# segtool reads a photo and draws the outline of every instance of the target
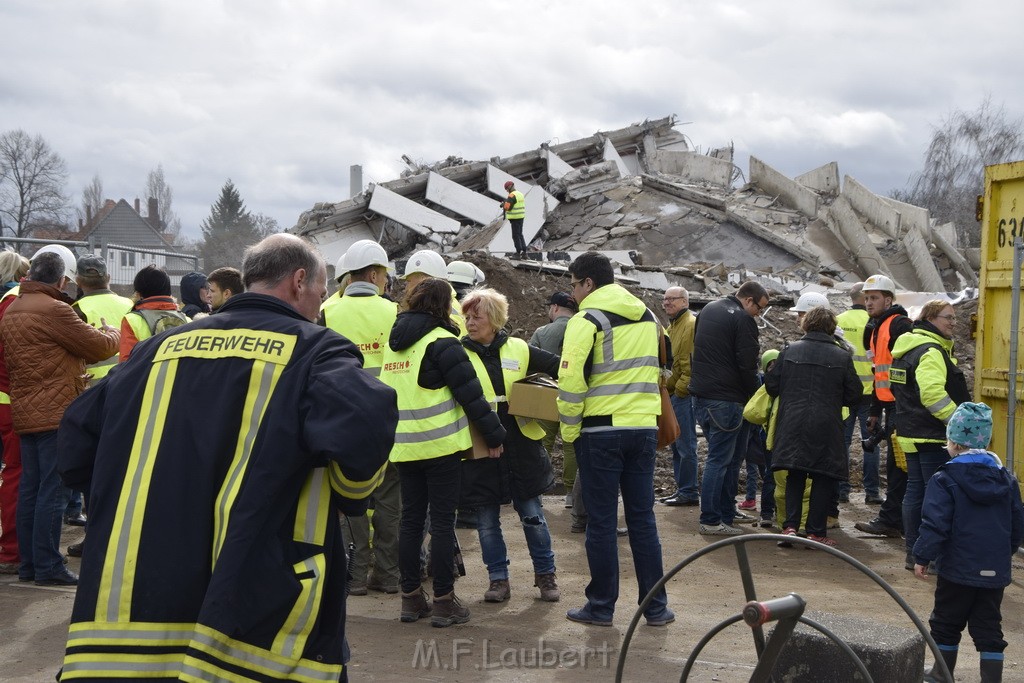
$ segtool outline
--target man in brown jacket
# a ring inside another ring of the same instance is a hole
[[[28,281],[22,283],[18,299],[11,304],[0,322],[0,341],[4,346],[11,383],[13,429],[21,438],[23,466],[16,523],[20,542],[19,580],[44,585],[77,585],[78,577],[64,567],[59,549],[62,520],[69,492],[61,483],[57,470],[57,430],[65,409],[86,387],[85,364],[98,362],[117,353],[120,333],[105,323],[98,329],[81,320],[70,306],[71,299],[62,292],[73,273],[74,264],[66,264],[58,253],[38,253],[31,263]]]
[[[697,447],[694,415],[691,398],[688,391],[696,318],[688,308],[688,291],[681,287],[669,287],[663,296],[663,308],[670,320],[668,331],[671,342],[673,362],[672,373],[667,383],[667,388],[680,428],[680,436],[672,445],[674,476],[677,488],[671,496],[661,499],[662,503],[672,506],[699,506]]]

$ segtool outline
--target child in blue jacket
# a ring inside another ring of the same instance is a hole
[[[1000,681],[1006,644],[1002,634],[1000,609],[1004,588],[1011,582],[1011,558],[1024,539],[1024,508],[1017,479],[1005,469],[997,456],[986,449],[991,439],[992,427],[991,408],[985,404],[966,402],[957,407],[947,426],[947,449],[951,457],[928,482],[923,503],[920,535],[913,549],[916,577],[926,579],[929,562],[934,560],[938,575],[933,612],[929,618],[930,631],[950,672],[954,669],[962,631],[966,625],[980,656],[981,681],[985,683]],[[925,677],[926,682],[942,680],[937,662]]]

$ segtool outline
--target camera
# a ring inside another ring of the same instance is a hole
[[[871,432],[868,438],[861,440],[861,446],[864,451],[872,451],[876,449],[879,444],[886,438],[887,434],[885,430],[877,427],[873,432]]]

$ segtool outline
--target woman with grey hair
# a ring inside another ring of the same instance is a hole
[[[837,345],[833,337],[837,323],[835,314],[825,307],[814,307],[801,320],[804,337],[783,350],[765,378],[765,387],[768,394],[777,398],[777,419],[772,462],[772,470],[786,470],[786,512],[783,534],[796,536],[803,512],[803,491],[808,477],[812,482],[805,532],[809,539],[834,547],[835,541],[827,537],[827,516],[840,480],[848,479],[848,464],[845,454],[842,408],[855,406],[861,400],[862,388],[849,353]]]

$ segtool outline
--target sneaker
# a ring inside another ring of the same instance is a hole
[[[782,531],[782,535],[787,536],[797,536],[797,530],[791,527],[787,527]],[[778,547],[788,548],[792,548],[793,546],[792,542],[784,539],[777,542]]]
[[[733,521],[739,523],[754,523],[757,521],[757,517],[741,512],[737,511],[734,516]]]
[[[584,533],[586,530],[586,524],[573,524],[570,529],[570,533]]]
[[[812,534],[808,534],[806,538],[809,540],[814,541],[823,545],[830,547],[836,547],[837,545],[836,541],[832,539],[825,536],[819,536]],[[808,546],[804,547],[812,551],[815,548]]]
[[[884,503],[885,499],[878,494],[869,494],[871,493],[865,495],[865,503],[872,505],[880,505]]]
[[[722,536],[732,536],[744,534],[742,530],[736,527],[721,523],[717,525],[711,525],[699,524],[699,533],[703,535]]]
[[[751,510],[756,509],[756,500],[744,500],[743,502],[739,503],[738,508],[744,510]]]
[[[758,524],[761,528],[773,528],[776,526],[774,520],[769,518],[762,518]]]
[[[366,585],[366,589],[387,594],[395,594],[401,591],[398,583],[386,583],[378,579],[375,575],[371,574],[367,581]]]
[[[572,509],[574,506],[572,493],[567,493],[565,497],[564,507],[567,509]]]
[[[535,574],[535,586],[539,588],[540,592],[541,600],[549,602],[556,602],[560,600],[560,591],[556,582],[556,574],[554,572],[543,574]]]
[[[661,503],[668,506],[695,506],[699,505],[699,498],[693,498],[691,499],[685,498],[677,492],[671,496],[660,499]]]
[[[648,626],[657,627],[663,626],[675,622],[675,615],[673,611],[666,607],[660,616],[654,617],[646,617],[646,623]]]
[[[402,593],[401,610],[400,621],[408,623],[414,622],[421,618],[431,617],[432,609],[427,600],[427,596],[422,587],[421,587],[410,593]]]
[[[826,529],[839,529],[840,525],[839,518],[830,516],[827,519],[827,524]]]
[[[612,619],[603,620],[595,618],[590,612],[586,606],[579,608],[574,608],[567,611],[566,616],[568,620],[578,623],[600,626],[612,626]]]
[[[903,535],[900,530],[886,524],[880,518],[876,518],[868,522],[857,522],[854,528],[862,532],[874,535],[895,538],[899,538]]]
[[[72,526],[84,527],[87,522],[87,518],[83,513],[79,513],[75,515],[69,515],[65,516],[64,521],[65,525]]]
[[[508,579],[502,580],[492,580],[487,591],[484,594],[484,602],[499,603],[508,600],[510,596],[510,587]]]
[[[41,586],[77,586],[79,579],[78,575],[61,567],[60,572],[50,577],[44,578],[35,578],[34,584]]]
[[[433,614],[431,620],[431,626],[440,628],[450,626],[453,624],[460,624],[468,622],[470,618],[470,611],[462,605],[460,601],[453,591],[444,596],[435,597],[433,601]]]

